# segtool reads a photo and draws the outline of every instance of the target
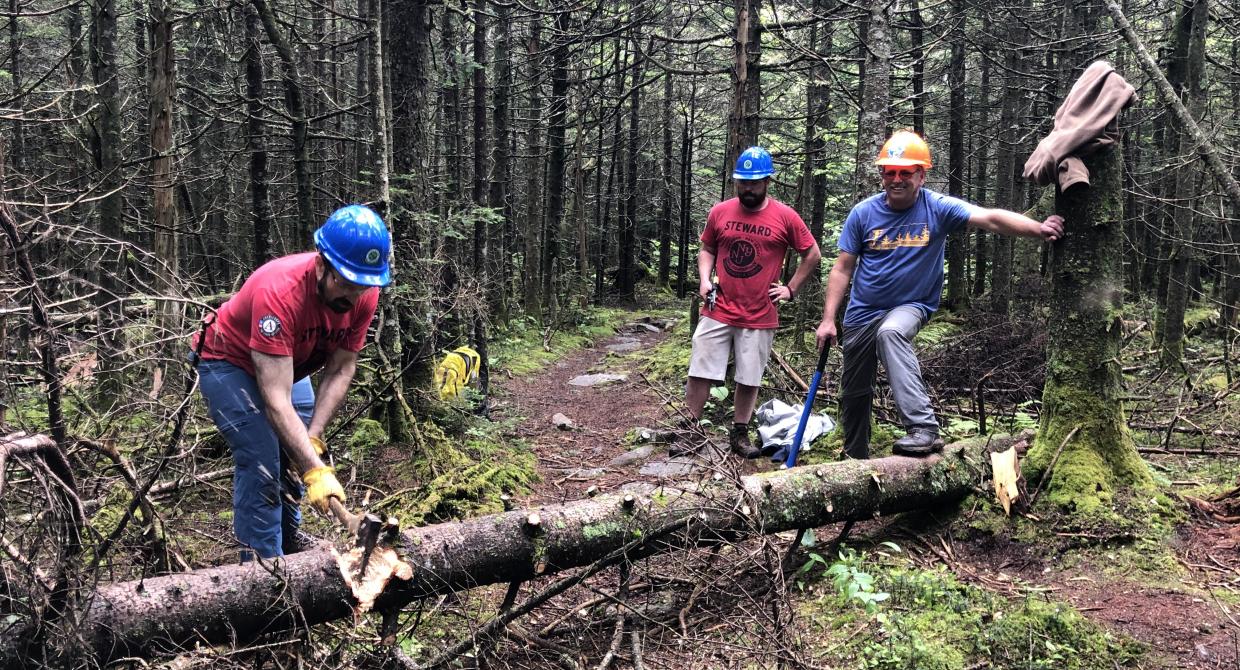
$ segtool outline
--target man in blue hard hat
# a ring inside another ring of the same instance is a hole
[[[724,380],[729,358],[733,357],[735,389],[733,423],[729,432],[729,447],[735,454],[754,459],[762,453],[750,440],[749,427],[766,363],[779,321],[776,304],[793,300],[806,279],[819,268],[820,250],[802,218],[791,208],[766,194],[770,178],[775,172],[769,151],[756,145],[739,154],[733,174],[737,197],[716,204],[711,210],[700,238],[701,247],[698,258],[699,294],[706,299],[694,337],[686,391],[687,412],[694,426],[700,419],[711,387]],[[795,248],[801,259],[796,271],[787,285],[779,283],[787,248]],[[670,450],[675,456],[689,452],[687,445],[676,445]]]
[[[324,513],[332,497],[344,503],[345,493],[324,456],[323,432],[345,398],[378,301],[379,288],[389,284],[391,241],[387,227],[377,213],[362,205],[350,205],[336,210],[314,234],[316,251],[281,257],[259,267],[218,311],[214,320],[191,343],[209,413],[231,448],[235,466],[233,486],[234,532],[245,549],[242,559],[275,557],[307,549],[309,538],[299,531],[301,497]],[[316,394],[308,375],[323,370]]]

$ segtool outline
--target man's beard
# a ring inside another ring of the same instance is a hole
[[[744,206],[749,209],[755,209],[762,205],[762,204],[766,198],[766,194],[760,194],[748,192],[744,192],[739,195],[739,199]]]
[[[319,279],[317,285],[319,298],[335,313],[342,314],[349,312],[353,307],[353,303],[345,297],[340,297],[329,301],[326,297],[326,290],[327,274],[325,272],[322,278]]]

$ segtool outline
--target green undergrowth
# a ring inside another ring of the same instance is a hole
[[[598,308],[575,313],[568,322],[550,330],[540,325],[532,319],[524,317],[513,320],[495,333],[490,341],[488,350],[492,369],[506,371],[514,375],[524,375],[537,371],[574,350],[586,347],[599,338],[612,335],[617,327],[633,316],[633,312],[612,308]]]
[[[1071,670],[1136,667],[1145,651],[1137,642],[1114,635],[1091,622],[1069,605],[1048,599],[1044,592],[1032,589],[1011,598],[960,582],[943,566],[925,571],[893,555],[857,553],[846,548],[832,561],[819,557],[796,577],[793,585],[804,593],[797,607],[810,633],[807,637],[814,657],[829,659],[832,667],[902,670],[956,670],[974,667]]]
[[[1046,563],[1048,570],[1086,573],[1099,579],[1132,582],[1155,587],[1182,590],[1184,571],[1172,547],[1178,528],[1188,520],[1184,506],[1165,492],[1159,491],[1142,498],[1122,497],[1114,507],[1087,517],[1063,512],[1052,506],[1038,504],[1031,515],[1015,514],[1008,518],[989,490],[970,497],[960,503],[957,514],[944,524],[944,531],[959,539],[983,545],[1011,543],[1013,548],[1033,560]]]
[[[418,526],[496,513],[504,511],[504,496],[514,497],[528,493],[532,485],[538,481],[536,457],[525,443],[505,438],[510,428],[506,423],[490,423],[472,419],[451,434],[432,421],[421,421],[414,426],[414,443],[409,450],[410,457],[392,466],[392,474],[396,481],[416,483],[397,491],[375,504],[373,508],[395,515],[404,526]]]

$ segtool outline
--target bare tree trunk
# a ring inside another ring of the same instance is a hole
[[[949,152],[948,193],[954,197],[965,198],[964,178],[965,172],[964,135],[968,114],[965,85],[966,42],[963,28],[968,7],[963,0],[953,0],[952,11],[956,23],[951,35],[951,56],[948,75],[949,101]],[[960,310],[968,305],[967,271],[967,248],[970,232],[966,229],[949,234],[946,244],[947,268],[947,288],[946,307],[952,310]]]
[[[985,293],[987,277],[989,273],[989,234],[980,228],[976,230],[974,250],[975,255],[974,278],[971,294],[975,298],[979,298]],[[989,163],[989,142],[981,139],[973,145],[978,154],[976,161],[977,169],[973,185],[973,198],[975,202],[986,203],[987,182]],[[987,128],[989,120],[990,59],[982,59],[980,79],[980,99],[976,108],[980,116],[975,122],[979,128]],[[971,140],[975,134],[970,134]]]
[[[640,111],[644,59],[639,43],[641,39],[640,28],[635,27],[632,40],[635,56],[633,67],[633,85],[630,96],[629,122],[625,156],[625,194],[623,211],[620,217],[619,236],[619,265],[616,283],[616,292],[620,300],[635,301],[635,289],[637,249],[637,162],[640,140],[639,133]]]
[[[149,70],[151,95],[149,114],[153,159],[152,166],[154,249],[157,264],[158,289],[165,295],[175,294],[175,282],[179,269],[179,249],[173,152],[174,143],[173,138],[176,86],[176,62],[175,58],[173,10],[169,0],[151,0],[149,10],[152,33]],[[170,335],[180,331],[181,302],[164,300],[159,307],[161,328]]]
[[[97,99],[97,166],[99,190],[102,195],[98,208],[99,230],[106,239],[118,242],[124,241],[122,150],[124,141],[121,133],[122,105],[120,90],[117,39],[118,21],[115,0],[100,0],[94,7],[94,32],[92,60]],[[128,254],[118,250],[108,253],[101,264],[98,352],[99,362],[95,402],[98,409],[105,411],[121,398],[124,393],[118,357],[123,350],[121,300],[125,291],[123,287]]]
[[[658,500],[646,495],[611,495],[538,509],[539,522],[533,523],[529,509],[405,531],[398,550],[414,572],[412,581],[391,583],[375,605],[380,610],[440,594],[501,582],[523,581],[620,556],[636,559],[682,548],[878,516],[950,504],[968,494],[989,471],[984,440],[949,446],[944,453],[921,460],[901,457],[837,463],[744,477],[738,487],[711,485],[679,491],[665,486]],[[330,551],[310,551],[288,556],[275,565],[248,563],[100,587],[81,623],[80,638],[101,664],[123,656],[146,656],[186,645],[243,642],[256,637],[351,616],[354,599]],[[21,634],[0,639],[0,666],[17,665]],[[992,448],[1011,441],[995,440]]]
[[[293,49],[279,28],[274,14],[266,0],[252,0],[269,40],[275,48],[281,60],[285,103],[292,122],[292,144],[298,214],[298,239],[308,240],[316,226],[309,167],[308,125],[303,98],[302,85]]]
[[[923,31],[925,27],[921,14],[919,0],[911,0],[909,11],[909,28],[911,44],[910,56],[912,60],[912,103],[913,111],[912,115],[913,129],[916,133],[924,137],[925,131],[925,107],[924,74],[925,65],[923,44],[924,40]],[[963,41],[963,35],[959,35],[960,41],[952,40],[953,58],[956,46]],[[956,89],[952,88],[953,95]],[[962,25],[963,21],[956,24]]]
[[[267,169],[268,159],[266,148],[263,96],[264,71],[260,40],[260,20],[256,8],[248,7],[245,11],[245,39],[246,47],[243,57],[246,69],[247,143],[250,155],[249,168],[253,230],[252,267],[256,268],[272,258],[270,236],[273,220],[269,197]]]
[[[22,77],[21,22],[20,18],[21,0],[9,0],[9,69],[12,95],[12,104],[17,112],[17,117],[13,121],[13,129],[11,158],[13,167],[18,177],[23,176],[26,150],[25,145],[25,124],[21,116],[24,112],[25,106],[24,84]]]
[[[551,97],[549,101],[547,181],[547,211],[542,245],[541,272],[543,305],[547,307],[543,315],[545,323],[555,319],[556,296],[553,279],[557,273],[556,262],[558,258],[564,210],[565,144],[569,88],[568,73],[570,7],[558,7],[555,19],[555,36],[551,53],[552,61],[551,73],[552,85]]]
[[[540,240],[543,218],[542,195],[540,190],[542,170],[530,168],[527,172],[528,179],[526,215],[524,229],[524,251],[522,265],[523,289],[523,305],[527,313],[536,319],[541,319],[542,314],[541,285],[539,271],[541,264],[539,260]],[[541,59],[541,17],[536,17],[531,23],[531,30],[527,44],[527,54],[529,58],[530,117],[527,133],[528,139],[526,152],[532,165],[540,165],[542,152],[541,143],[542,112],[541,79],[542,68]]]
[[[758,143],[761,93],[760,65],[761,57],[761,27],[760,15],[761,3],[757,0],[734,0],[736,23],[734,46],[734,60],[732,70],[733,96],[728,121],[728,139],[727,152],[724,158],[721,199],[727,199],[732,192],[732,168],[737,158],[744,149]]]
[[[1171,178],[1173,208],[1171,252],[1162,317],[1157,324],[1160,334],[1160,364],[1168,368],[1179,368],[1183,361],[1184,318],[1188,303],[1190,267],[1195,263],[1194,245],[1197,162],[1185,159],[1191,150],[1192,140],[1187,132],[1173,125],[1168,127],[1167,157],[1178,164]],[[1202,88],[1206,27],[1209,17],[1208,0],[1194,0],[1184,6],[1176,18],[1172,54],[1168,67],[1168,80],[1174,82],[1191,114],[1200,115],[1204,96]]]
[[[1020,99],[1022,94],[1021,83],[1018,79],[1021,66],[1021,56],[1015,48],[1006,49],[1003,79],[1003,99],[998,131],[997,164],[995,199],[998,207],[1018,210],[1019,192],[1016,180],[1016,148],[1017,128]],[[1012,297],[1013,247],[1012,239],[1005,236],[992,236],[990,312],[1002,315],[1008,314]],[[1023,29],[1016,16],[1008,15],[1006,29],[1009,40],[1019,43],[1019,35]]]
[[[890,78],[891,74],[891,42],[888,13],[891,0],[871,0],[869,7],[868,27],[863,48],[865,54],[862,101],[858,117],[858,128],[856,169],[854,177],[854,192],[859,197],[870,191],[875,178],[874,161],[889,133]]]
[[[663,97],[661,110],[662,128],[662,154],[661,173],[663,186],[661,190],[661,206],[658,218],[659,258],[657,285],[663,288],[668,287],[670,282],[671,254],[671,225],[673,197],[673,183],[672,166],[673,146],[672,99],[674,92],[671,73],[664,73]]]
[[[472,17],[474,22],[473,43],[473,75],[472,79],[473,95],[473,183],[472,194],[475,207],[481,210],[488,205],[488,177],[486,161],[489,151],[488,147],[486,105],[486,50],[486,0],[475,0]],[[488,246],[488,219],[479,211],[474,220],[472,266],[475,282],[484,295],[490,295],[490,286],[487,264]],[[474,315],[472,344],[480,356],[479,382],[483,399],[480,408],[483,415],[488,414],[489,372],[486,314],[481,309]],[[505,139],[497,136],[497,142]]]
[[[493,162],[489,198],[490,207],[500,212],[503,218],[501,244],[499,281],[493,281],[492,304],[497,306],[497,317],[503,322],[507,322],[509,311],[509,293],[512,281],[513,240],[515,239],[514,212],[510,198],[510,129],[509,104],[511,93],[510,26],[508,25],[510,9],[505,3],[496,7],[497,18],[496,27],[499,34],[495,43],[494,58],[496,78],[493,96],[493,125],[494,129]]]
[[[681,164],[679,242],[677,265],[678,280],[677,285],[677,296],[683,299],[691,288],[691,280],[689,276],[689,261],[693,226],[692,222],[693,154],[692,138],[696,122],[697,83],[695,79],[690,85],[690,92],[682,128],[680,156]]]

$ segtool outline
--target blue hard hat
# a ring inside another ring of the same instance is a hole
[[[770,153],[765,148],[754,146],[747,149],[738,156],[732,178],[738,180],[756,180],[766,178],[775,174]]]
[[[391,279],[389,261],[391,242],[388,229],[379,215],[367,207],[360,205],[349,205],[336,210],[314,234],[316,248],[345,279],[356,284],[381,287],[389,284]]]

